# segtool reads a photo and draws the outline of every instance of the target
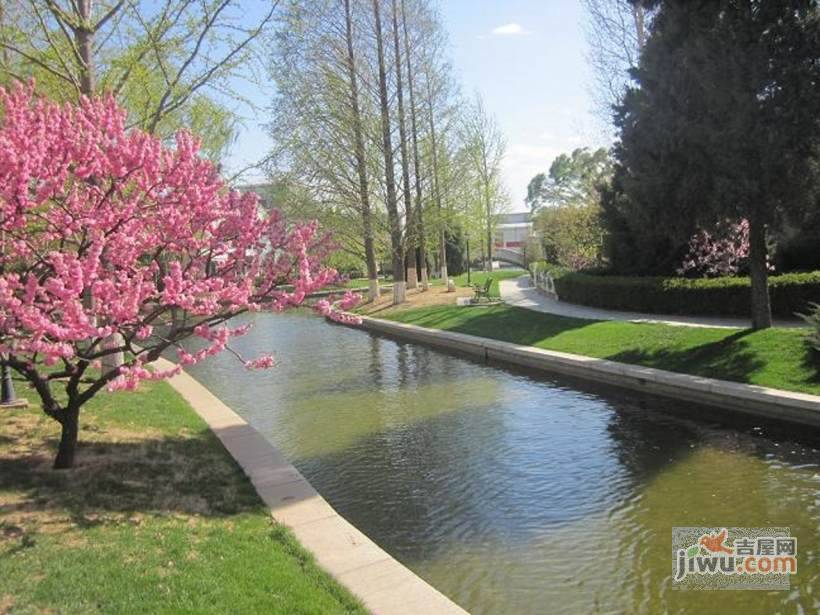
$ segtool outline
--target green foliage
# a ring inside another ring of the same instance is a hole
[[[214,161],[221,159],[234,139],[239,118],[238,106],[253,107],[252,103],[241,95],[236,87],[236,78],[256,81],[255,70],[261,67],[260,49],[254,42],[273,17],[272,7],[256,2],[232,0],[203,0],[195,2],[5,2],[0,8],[0,85],[34,79],[39,94],[60,102],[74,102],[91,87],[95,94],[111,94],[129,111],[129,125],[137,126],[168,140],[180,129],[190,130],[202,139],[202,152]],[[88,66],[78,53],[80,24],[91,38],[91,58]],[[87,7],[88,14],[83,18],[82,6]]]
[[[598,188],[607,181],[612,172],[612,162],[607,149],[602,148],[592,151],[587,148],[577,148],[570,155],[562,154],[554,159],[547,174],[539,173],[528,184],[526,202],[535,212],[540,206],[587,205],[598,201]]]
[[[728,316],[744,317],[749,315],[750,281],[748,277],[726,277],[706,279],[693,279],[666,277],[649,277],[606,275],[578,272],[555,266],[545,266],[553,277],[557,294],[564,301],[602,308],[650,313]],[[769,281],[773,315],[791,319],[798,313],[805,311],[811,302],[820,302],[820,272],[787,274],[771,277]]]
[[[574,269],[581,269],[601,265],[604,231],[601,222],[599,205],[594,203],[573,205],[569,204],[552,207],[542,207],[535,215],[533,223],[536,231],[542,239],[544,258],[551,262]]]
[[[815,351],[820,352],[820,304],[814,302],[809,304],[810,310],[807,314],[801,314],[800,316],[809,324],[811,328],[807,336],[807,342]]]
[[[817,86],[817,58],[820,54],[820,10],[813,0],[797,0],[786,2],[710,3],[669,0],[662,3],[634,76],[639,86],[628,91],[618,115],[620,141],[614,151],[617,163],[612,187],[603,200],[605,224],[610,232],[610,261],[619,273],[671,273],[679,262],[687,240],[698,227],[709,230],[720,218],[747,219],[756,228],[766,225],[775,232],[787,215],[816,207],[818,145],[820,141],[820,90]]]
[[[437,306],[391,312],[381,317],[420,326],[458,332],[547,349],[702,376],[820,395],[820,374],[818,362],[804,342],[804,333],[798,329],[773,328],[760,331],[678,326],[650,323],[635,323],[619,321],[598,321],[563,317],[503,305],[477,309],[467,309],[456,306]]]

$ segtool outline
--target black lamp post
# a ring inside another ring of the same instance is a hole
[[[469,233],[466,237],[466,247],[467,269],[467,281],[468,287],[471,283],[471,265],[470,250],[470,246]]]

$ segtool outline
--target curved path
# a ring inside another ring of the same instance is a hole
[[[719,328],[749,328],[749,319],[677,315],[664,315],[603,309],[564,302],[551,298],[539,292],[531,283],[529,275],[513,279],[499,281],[500,297],[509,305],[546,313],[575,318],[594,320],[614,320],[645,323],[660,323],[672,325]],[[802,322],[797,320],[786,321],[776,320],[774,324],[778,327],[797,327],[804,326]]]

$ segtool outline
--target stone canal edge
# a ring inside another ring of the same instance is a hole
[[[408,341],[455,352],[485,361],[567,375],[643,392],[769,418],[820,427],[820,396],[799,393],[697,376],[521,345],[455,332],[427,328],[369,317],[360,316],[361,323],[345,325]]]
[[[291,530],[302,546],[313,555],[318,564],[359,599],[370,612],[384,615],[415,613],[446,614],[467,613],[461,608],[392,557],[336,512],[285,457],[257,431],[189,374],[183,372],[168,381],[207,424],[249,478],[261,498],[270,509],[273,519]],[[174,365],[162,358],[155,362],[158,369],[169,369]]]

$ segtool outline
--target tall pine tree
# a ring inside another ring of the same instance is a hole
[[[754,328],[771,326],[767,263],[767,234],[791,214],[816,206],[820,136],[820,11],[816,0],[663,0],[635,76],[639,86],[629,91],[619,112],[621,139],[616,149],[617,165],[613,191],[605,199],[605,218],[614,236],[614,263],[651,271],[660,259],[670,259],[696,225],[708,228],[724,218],[748,218],[750,225],[751,314]]]

